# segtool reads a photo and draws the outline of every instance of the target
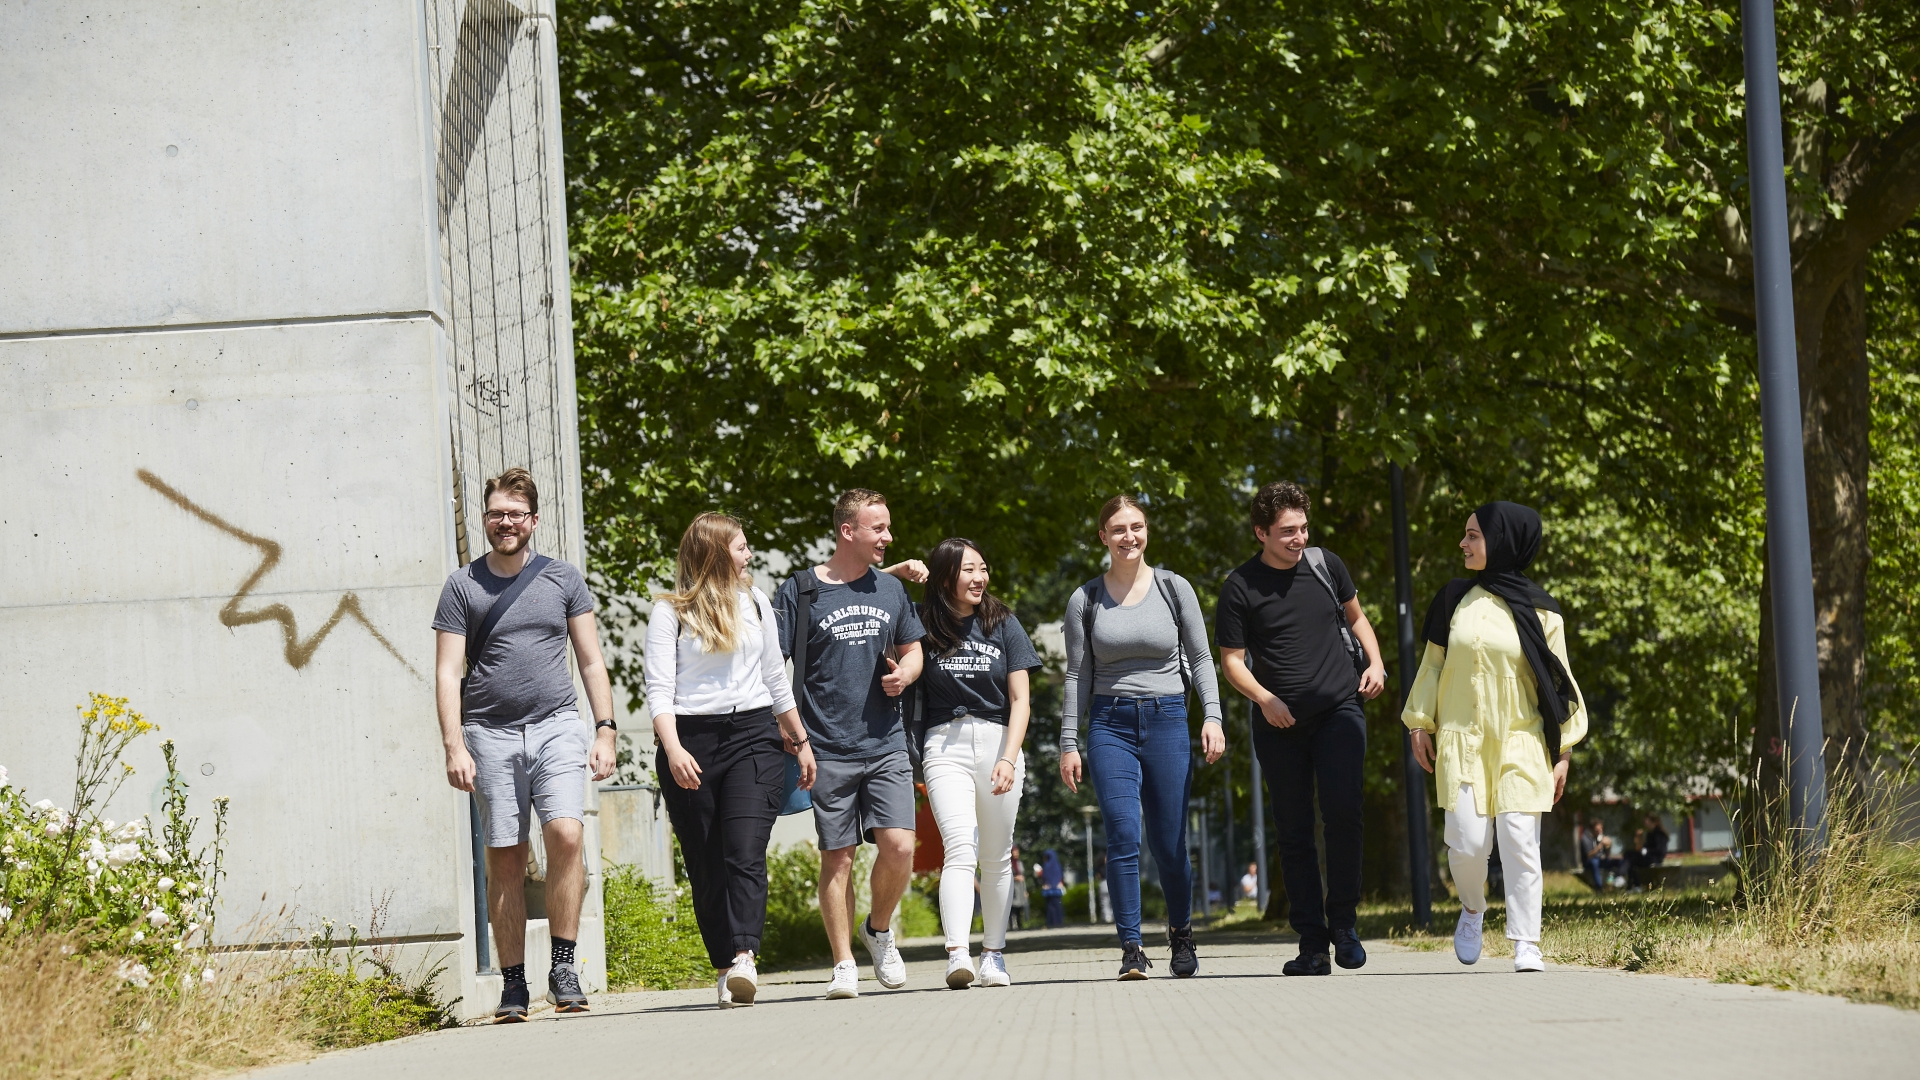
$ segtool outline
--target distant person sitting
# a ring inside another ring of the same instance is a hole
[[[1257,863],[1249,863],[1246,872],[1239,881],[1241,899],[1257,903],[1259,882]]]
[[[1045,907],[1045,921],[1048,929],[1057,929],[1064,925],[1065,918],[1064,907],[1064,869],[1054,849],[1048,849],[1043,852],[1043,858],[1039,870]]]
[[[1628,881],[1631,888],[1643,888],[1647,886],[1649,875],[1642,874],[1641,870],[1662,866],[1669,850],[1670,840],[1669,834],[1665,831],[1657,814],[1650,814],[1646,816],[1640,842],[1628,857]]]
[[[1605,833],[1603,823],[1596,819],[1589,828],[1580,834],[1580,855],[1588,883],[1598,891],[1606,888],[1613,873],[1620,864],[1620,860],[1613,856],[1613,840]]]

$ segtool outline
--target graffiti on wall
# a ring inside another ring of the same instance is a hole
[[[246,531],[202,507],[146,469],[139,469],[136,474],[142,482],[191,516],[261,551],[262,560],[218,612],[221,623],[230,628],[268,622],[278,623],[282,632],[285,661],[296,670],[304,667],[332,631],[347,617],[359,622],[380,645],[418,679],[421,675],[366,615],[356,594],[350,591],[342,594],[329,618],[309,637],[301,639],[294,613],[285,604],[275,603],[249,610],[241,606],[253,589],[280,561],[283,549],[278,542]]]

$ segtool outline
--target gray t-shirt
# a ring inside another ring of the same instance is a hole
[[[568,618],[594,611],[593,599],[578,569],[554,559],[525,588],[496,624],[467,674],[463,704],[463,722],[507,727],[540,720],[577,705],[574,683],[566,660]],[[452,573],[444,586],[432,628],[465,636],[477,631],[495,601],[515,580],[491,573],[483,557]]]
[[[1176,696],[1185,692],[1178,659],[1183,649],[1204,719],[1219,721],[1222,715],[1204,618],[1192,586],[1181,576],[1168,574],[1185,638],[1181,642],[1172,612],[1156,582],[1142,601],[1130,607],[1121,607],[1107,591],[1101,577],[1090,582],[1096,603],[1090,665],[1084,628],[1088,588],[1083,586],[1070,597],[1063,622],[1066,661],[1061,750],[1078,749],[1078,721],[1089,713],[1093,695],[1132,698]],[[1092,687],[1083,685],[1090,667]]]
[[[807,664],[798,705],[817,757],[828,760],[870,761],[907,748],[897,699],[887,696],[881,686],[887,648],[919,641],[925,634],[903,585],[896,578],[873,570],[851,583],[828,583],[810,569],[801,572],[815,575],[818,593],[812,598],[807,641]],[[773,603],[779,621],[782,655],[792,657],[799,595],[796,581],[791,577],[777,590]]]

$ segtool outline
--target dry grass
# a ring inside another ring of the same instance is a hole
[[[189,1077],[312,1055],[295,995],[261,963],[244,973],[237,964],[212,987],[181,995],[139,990],[120,978],[105,959],[72,952],[74,941],[67,936],[0,935],[0,984],[9,988],[5,1037],[0,1039],[0,1076],[9,1080],[120,1077],[136,1080]]]

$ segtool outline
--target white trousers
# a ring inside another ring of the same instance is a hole
[[[1543,883],[1540,846],[1541,815],[1537,813],[1499,813],[1491,820],[1477,812],[1472,784],[1461,783],[1452,808],[1445,814],[1445,835],[1453,879],[1464,908],[1484,913],[1488,906],[1486,896],[1487,866],[1497,832],[1502,862],[1506,897],[1506,936],[1513,941],[1540,942]]]
[[[1024,754],[1007,745],[1007,726],[967,716],[931,726],[926,733],[923,771],[928,798],[945,849],[940,888],[940,915],[948,949],[968,947],[974,906],[974,880],[977,867],[985,949],[1000,949],[1005,945],[1013,873],[1011,855],[1013,831],[1024,779]],[[1003,755],[1015,760],[1015,780],[1012,789],[1001,796],[992,794],[992,771]]]

